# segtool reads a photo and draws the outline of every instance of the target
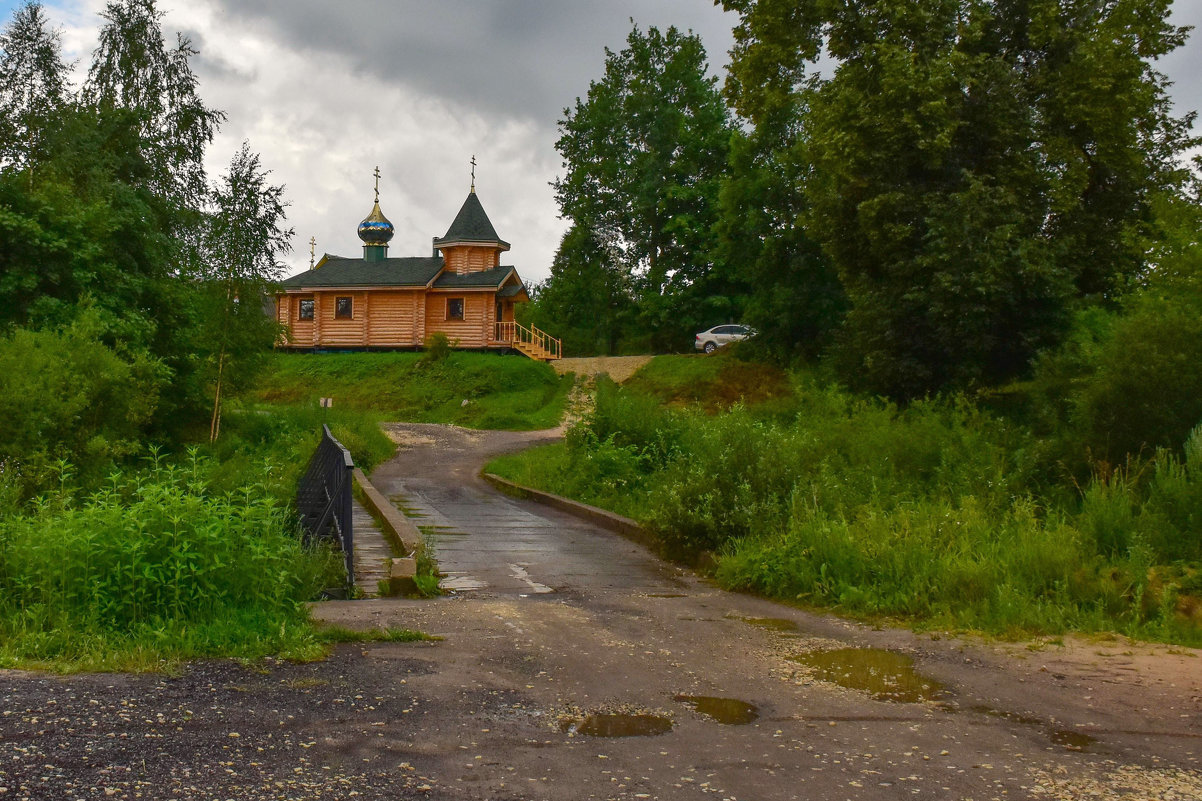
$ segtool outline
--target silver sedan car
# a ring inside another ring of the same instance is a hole
[[[748,326],[736,324],[718,325],[696,335],[695,348],[709,354],[714,352],[717,348],[733,342],[745,339],[755,333]]]

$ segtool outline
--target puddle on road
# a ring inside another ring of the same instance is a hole
[[[993,707],[986,705],[973,705],[968,707],[968,711],[989,716],[1007,720],[1029,726],[1042,726],[1045,722],[1037,717],[999,710]]]
[[[687,597],[687,595],[683,593],[648,593],[646,597],[653,598],[680,598]]]
[[[1058,729],[1050,732],[1050,738],[1053,743],[1063,746],[1068,750],[1079,751],[1085,751],[1097,743],[1097,738],[1080,732],[1062,729]]]
[[[795,632],[799,629],[797,623],[789,619],[777,618],[753,618],[743,617],[739,619],[748,624],[756,627],[775,632]]]
[[[565,733],[576,733],[589,736],[610,738],[663,735],[673,729],[673,721],[668,717],[646,713],[591,713],[582,718],[570,717],[562,718],[560,722],[561,731]]]
[[[759,717],[757,706],[737,699],[679,694],[673,697],[675,701],[690,704],[697,712],[725,725],[743,725],[750,724]]]
[[[1073,751],[1089,751],[1098,741],[1096,737],[1080,732],[1068,729],[1051,729],[1047,727],[1047,721],[1039,717],[1021,714],[1000,710],[984,704],[979,704],[968,707],[968,711],[1006,720],[1026,726],[1043,729],[1053,743]]]
[[[936,698],[944,689],[938,682],[915,671],[912,659],[907,655],[880,649],[843,648],[834,650],[814,652],[788,657],[794,661],[811,668],[815,678],[847,688],[865,692],[877,700],[908,703],[914,703]]]

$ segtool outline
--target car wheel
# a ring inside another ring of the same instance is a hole
[[[711,354],[715,351],[717,346],[714,342],[710,341],[705,344],[704,349],[705,354]]]

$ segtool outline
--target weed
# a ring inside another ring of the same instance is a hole
[[[439,584],[442,576],[428,546],[424,546],[416,550],[416,572],[414,580],[419,596],[426,598],[436,597],[442,594],[442,590]]]

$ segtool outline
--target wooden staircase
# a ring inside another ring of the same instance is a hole
[[[496,322],[496,340],[509,345],[530,358],[541,361],[552,361],[562,358],[562,342],[533,326],[528,327],[514,321]]]

